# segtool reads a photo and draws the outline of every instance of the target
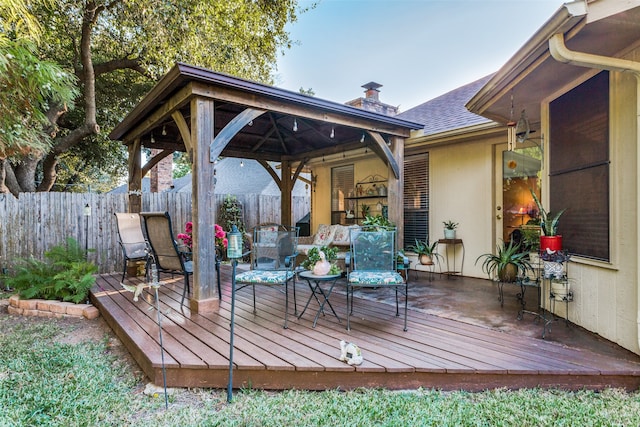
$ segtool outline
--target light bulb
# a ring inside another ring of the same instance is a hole
[[[153,135],[153,132],[151,135],[150,141],[151,143],[155,143],[155,139]]]
[[[332,127],[331,131],[330,138],[334,138],[335,134],[334,127]]]
[[[166,127],[164,124],[162,130],[162,135],[165,136],[167,135],[166,128]]]
[[[297,121],[294,117],[294,121],[292,130],[295,132],[299,131],[298,130],[298,126]]]
[[[244,167],[244,163],[242,160],[240,163],[240,167]]]
[[[363,133],[360,140],[360,143],[363,143],[365,140],[365,134]]]

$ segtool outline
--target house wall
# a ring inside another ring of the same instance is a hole
[[[331,168],[353,164],[354,166],[354,184],[370,175],[377,174],[385,177],[389,177],[389,171],[385,163],[369,151],[369,155],[364,155],[360,152],[345,153],[345,158],[341,154],[334,157],[328,157],[323,161],[315,161],[308,164],[317,180],[315,185],[311,194],[311,233],[315,234],[320,224],[330,224],[331,220]],[[371,214],[375,215],[380,212],[372,210]]]
[[[637,133],[637,79],[630,73],[610,72],[610,147],[611,159],[610,196],[611,228],[610,233],[611,263],[599,262],[576,258],[569,265],[568,273],[575,300],[568,305],[569,320],[640,355],[638,323],[639,314],[638,291],[638,224],[637,211],[638,195],[637,176],[638,172]],[[562,316],[566,314],[564,304],[556,303],[556,313]],[[640,49],[626,57],[635,61],[640,61]],[[543,119],[546,115],[546,103],[543,109]]]

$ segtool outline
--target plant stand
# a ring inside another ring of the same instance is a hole
[[[457,275],[462,275],[462,272],[464,263],[465,251],[464,244],[462,239],[439,239],[438,243],[445,246],[445,254],[444,254],[446,265],[446,271],[442,272],[442,273],[447,275],[447,278]],[[458,248],[460,248],[461,256],[457,258]],[[459,259],[459,265],[456,263]],[[450,259],[452,259],[451,264]]]

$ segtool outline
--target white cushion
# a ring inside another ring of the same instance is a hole
[[[313,244],[317,246],[326,246],[332,243],[334,236],[335,231],[335,227],[324,224],[319,225],[317,233],[315,235]]]

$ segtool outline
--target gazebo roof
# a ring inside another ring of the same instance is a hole
[[[221,156],[253,158],[267,161],[300,160],[362,147],[363,134],[367,145],[372,141],[367,137],[366,132],[378,133],[384,138],[395,136],[404,138],[409,136],[410,130],[423,128],[422,124],[395,117],[388,116],[294,92],[238,78],[178,62],[140,102],[110,134],[111,138],[129,144],[138,137],[146,148],[169,149],[173,151],[186,151],[178,126],[170,114],[177,108],[189,124],[190,101],[198,96],[215,99],[214,130],[216,136],[235,117],[248,108],[267,110],[234,136],[222,152]]]

